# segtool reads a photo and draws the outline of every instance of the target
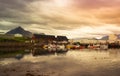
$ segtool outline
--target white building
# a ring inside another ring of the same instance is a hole
[[[14,37],[23,37],[23,35],[21,34],[15,34]]]
[[[99,41],[97,39],[93,39],[85,38],[81,38],[79,39],[73,39],[72,42],[79,42],[84,44],[85,42],[86,44],[93,43],[97,43]]]

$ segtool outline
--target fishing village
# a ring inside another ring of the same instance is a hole
[[[54,43],[56,45],[63,45],[61,44],[66,45],[64,46],[68,49],[77,49],[88,48],[93,46],[93,49],[95,46],[99,46],[100,48],[100,45],[107,45],[108,48],[120,48],[120,42],[119,44],[120,39],[120,35],[118,34],[119,35],[114,34],[102,37],[101,39],[93,38],[87,38],[73,39],[69,39],[65,36],[61,36],[57,35],[59,36],[51,35],[47,35],[43,33],[37,34],[33,34],[27,31],[27,32],[26,34],[26,29],[25,31],[22,27],[18,26],[20,27],[16,27],[16,28],[11,30],[5,34],[0,34],[0,47],[21,47],[19,46],[24,47],[24,46],[26,47],[30,47],[28,48],[32,47],[39,46],[37,47],[46,48],[49,44],[52,48],[52,44],[54,47]]]
[[[115,35],[105,36],[100,39],[92,38],[71,39],[69,39],[65,36],[45,35],[47,34],[41,33],[33,34],[25,30],[21,27],[16,27],[9,31],[5,34],[1,34],[0,37],[0,68],[1,66],[0,70],[1,76],[17,76],[19,73],[19,76],[58,76],[62,73],[63,76],[69,76],[69,74],[72,74],[73,70],[85,71],[89,72],[93,72],[93,76],[94,75],[98,74],[98,72],[94,72],[95,68],[99,69],[102,65],[102,68],[106,66],[107,64],[111,62],[111,63],[112,64],[107,66],[110,67],[114,65],[114,60],[113,62],[110,61],[114,59],[115,58],[117,60],[116,63],[118,62],[119,64],[119,58],[120,50],[119,52],[120,46],[119,39],[119,35]],[[112,75],[109,71],[105,70],[105,76],[107,73],[107,75],[111,74],[110,76]],[[78,76],[81,74],[85,74],[87,73],[80,72],[81,73],[76,76]],[[86,69],[88,67],[89,68],[93,69],[92,70]],[[64,64],[66,68],[61,67],[59,66],[64,66]],[[112,72],[116,73],[116,69]],[[85,65],[83,67],[79,66],[81,65]],[[70,68],[71,67],[74,69],[70,70]],[[75,64],[77,63],[83,63],[81,64]],[[66,69],[68,73],[65,73]],[[61,69],[62,69],[62,71],[58,71]],[[89,76],[89,73],[86,74]],[[80,69],[78,68],[82,68],[82,70]],[[101,71],[100,74],[98,75],[101,75]],[[69,69],[69,70],[67,69],[68,67]],[[27,67],[30,66],[29,68]]]
[[[72,50],[77,50],[81,51],[82,49],[101,50],[116,49],[120,49],[119,36],[120,35],[117,35],[105,36],[100,39],[94,38],[89,38],[73,39],[69,39],[65,36],[61,36],[47,35],[43,33],[37,34],[33,34],[30,32],[25,30],[21,27],[19,27],[21,26],[17,27],[9,31],[5,34],[1,34],[0,37],[0,50],[1,54],[6,54],[12,52],[10,53],[15,52],[17,52],[17,50],[25,50],[23,49],[34,50],[36,47],[39,51],[35,52],[37,51],[32,51],[32,53],[36,53],[37,54],[39,52],[44,54],[44,52],[48,53],[53,52],[66,52]]]

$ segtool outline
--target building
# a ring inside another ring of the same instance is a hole
[[[21,34],[15,34],[14,37],[23,37],[23,35]]]
[[[57,42],[60,43],[68,43],[68,39],[69,40],[66,36],[57,36],[56,39]]]
[[[94,44],[98,42],[98,40],[93,38],[81,38],[79,39],[73,39],[72,42],[80,42],[81,44],[85,44],[94,43]]]
[[[44,35],[38,34],[34,34],[32,38],[32,41],[38,43],[51,43],[55,42],[62,43],[68,43],[68,38],[65,36],[59,36],[55,37],[54,35]]]
[[[53,35],[44,35],[38,34],[34,34],[32,38],[33,42],[40,43],[51,43],[56,40],[55,36]]]
[[[65,36],[57,36],[57,41],[68,41],[68,38]]]

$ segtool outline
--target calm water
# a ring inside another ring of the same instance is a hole
[[[88,49],[80,50],[70,50],[67,52],[60,52],[48,51],[39,49],[34,49],[30,50],[25,50],[26,53],[15,53],[14,56],[7,58],[9,57],[0,58],[0,76],[120,76],[120,50],[114,49],[105,51],[103,50],[86,50]],[[39,51],[41,50],[41,52]]]

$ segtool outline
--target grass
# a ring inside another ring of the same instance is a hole
[[[12,38],[0,38],[0,42],[25,42],[26,40],[30,40],[29,39],[22,37],[16,37]]]

